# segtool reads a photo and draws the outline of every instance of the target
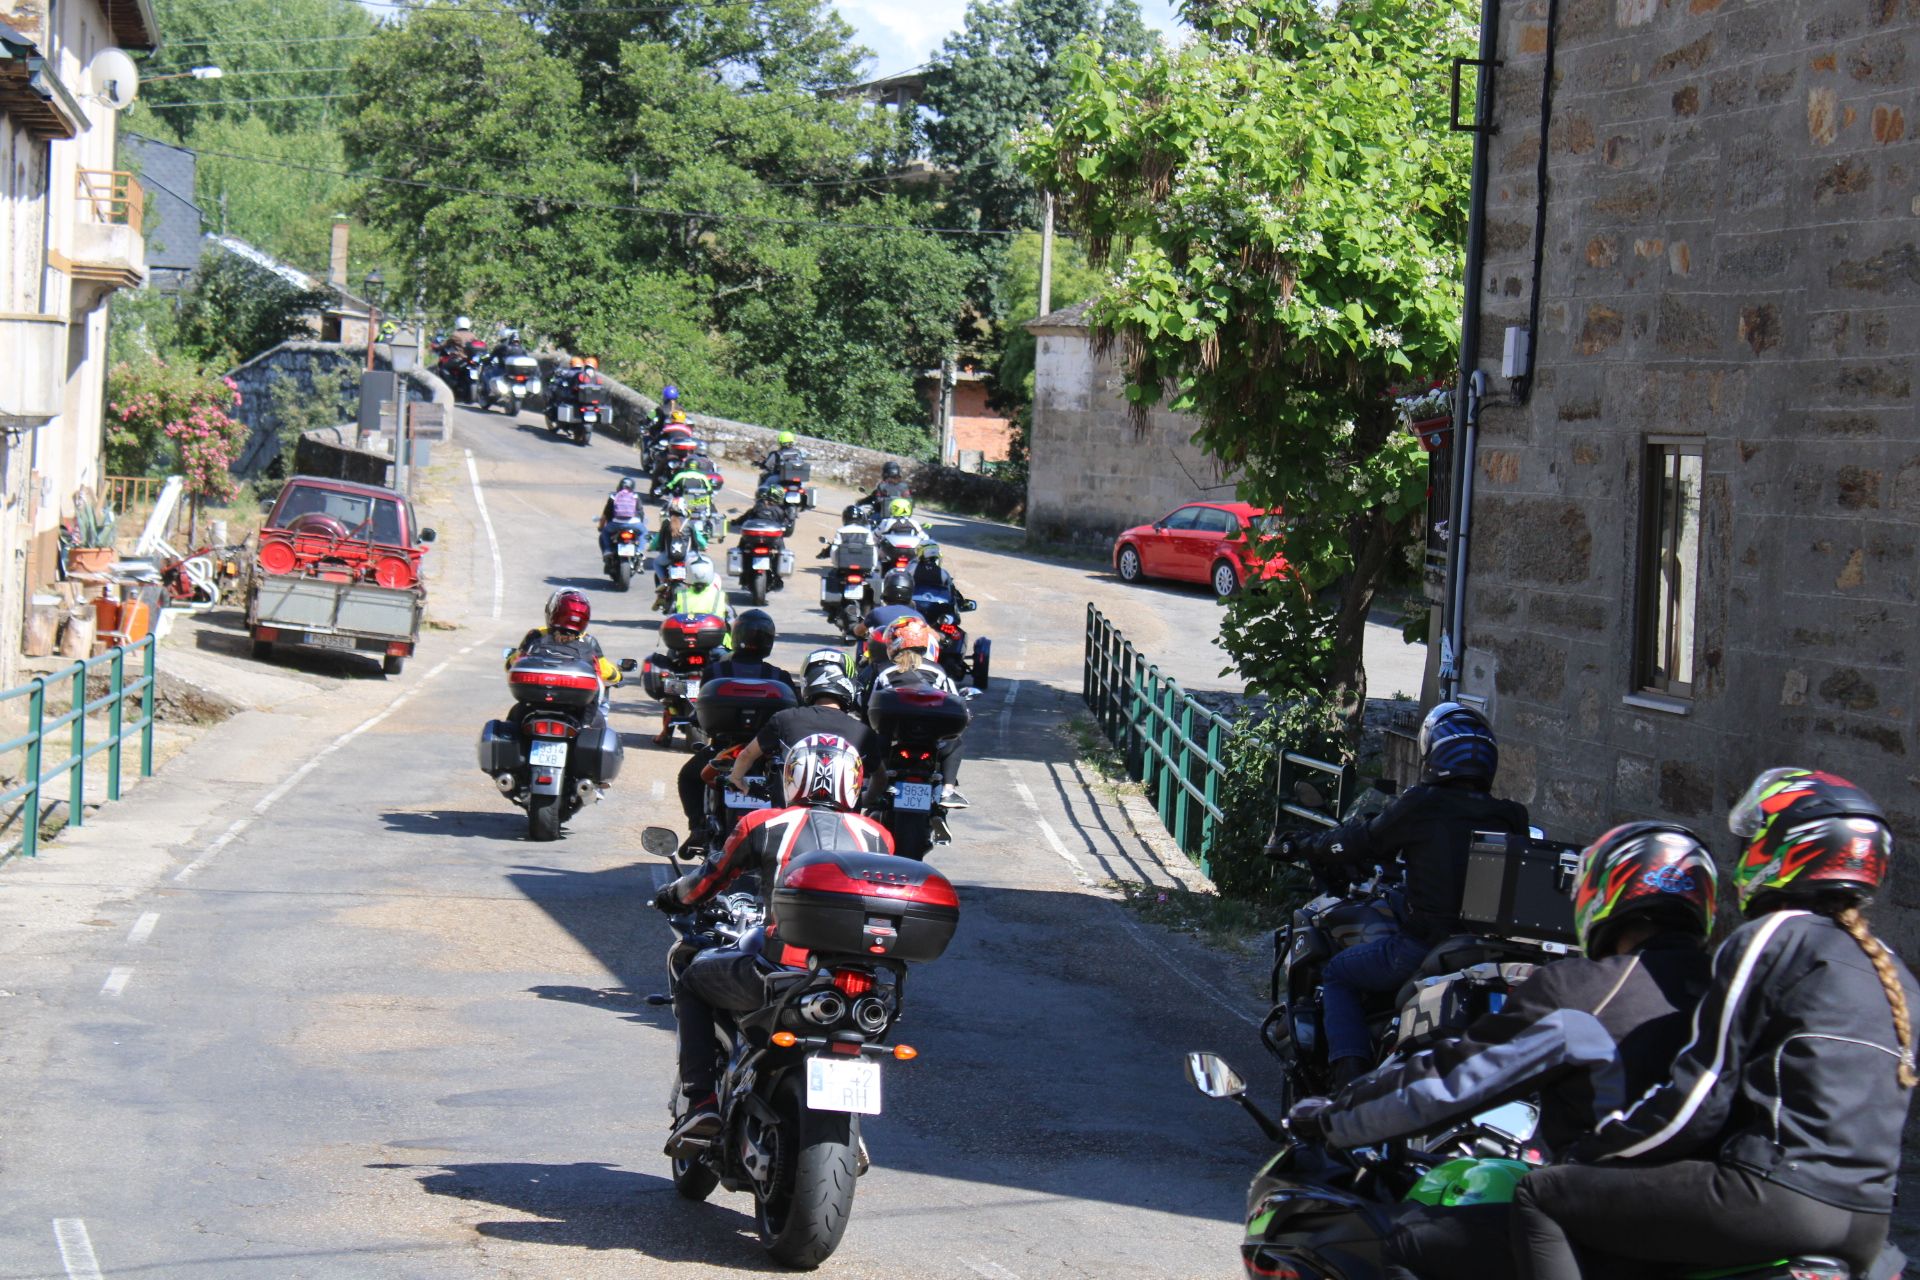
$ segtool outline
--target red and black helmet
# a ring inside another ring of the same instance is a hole
[[[590,623],[591,611],[589,601],[582,592],[572,589],[564,589],[555,593],[547,602],[546,619],[549,629],[584,633]]]
[[[1655,916],[1705,939],[1711,936],[1716,905],[1717,873],[1710,852],[1689,830],[1671,823],[1640,821],[1614,827],[1592,842],[1582,853],[1573,891],[1576,928],[1583,951],[1592,958],[1619,922],[1637,916]]]
[[[1836,896],[1865,899],[1881,886],[1890,870],[1891,838],[1883,812],[1863,790],[1835,774],[1795,768],[1777,768],[1761,773],[1729,814],[1729,829],[1745,842],[1732,872],[1742,908],[1750,913],[1762,895],[1795,900]]]

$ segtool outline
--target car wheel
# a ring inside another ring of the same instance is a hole
[[[1142,576],[1142,568],[1139,553],[1132,545],[1122,546],[1117,558],[1117,573],[1124,582],[1132,583],[1139,581]]]
[[[1223,599],[1230,597],[1236,593],[1240,586],[1240,579],[1238,573],[1230,561],[1222,560],[1215,563],[1212,571],[1211,580],[1216,595]]]

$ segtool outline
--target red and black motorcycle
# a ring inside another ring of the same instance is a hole
[[[972,716],[965,699],[930,685],[875,689],[868,700],[867,715],[870,726],[886,740],[884,785],[876,793],[882,798],[865,811],[893,835],[897,855],[922,860],[934,845],[951,842],[946,809],[938,800],[946,779],[942,771],[941,750],[964,734]]]

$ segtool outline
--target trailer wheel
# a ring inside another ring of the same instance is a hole
[[[383,672],[388,676],[397,676],[401,674],[405,663],[405,657],[401,655],[389,655],[384,656],[382,662]]]
[[[251,645],[251,655],[255,661],[271,661],[273,657],[273,641],[254,639]]]

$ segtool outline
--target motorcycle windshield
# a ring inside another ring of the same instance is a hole
[[[953,604],[951,593],[943,589],[919,589],[914,592],[912,598],[912,608],[924,614],[930,612],[948,612],[952,610]]]

